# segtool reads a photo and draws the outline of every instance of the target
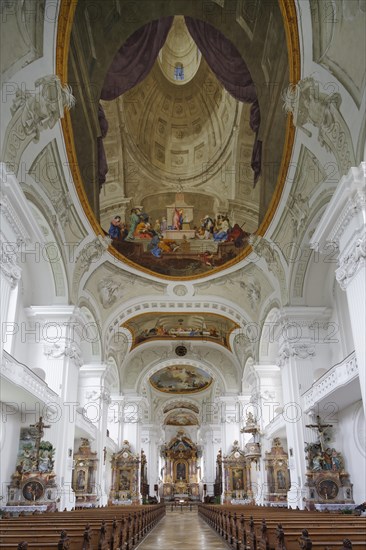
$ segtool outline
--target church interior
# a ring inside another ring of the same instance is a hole
[[[311,540],[341,548],[365,548],[365,521],[366,499],[366,349],[366,109],[366,1],[360,0],[16,0],[1,3],[1,301],[0,546],[4,548],[83,548],[140,549],[174,547],[174,538],[163,541],[161,524],[183,539],[192,530],[189,548],[256,548],[255,537],[268,548],[311,548],[309,535],[298,529],[292,541],[286,512],[295,524],[309,529],[326,512]],[[44,542],[33,542],[28,525],[40,525]],[[54,532],[48,532],[42,519],[57,511]],[[331,511],[334,515],[334,539],[324,538]],[[158,537],[152,546],[144,546],[152,536]],[[355,522],[351,528],[344,523],[351,516]]]

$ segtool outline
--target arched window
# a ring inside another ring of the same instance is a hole
[[[183,64],[179,63],[177,63],[174,68],[174,79],[177,80],[184,80],[184,69]]]

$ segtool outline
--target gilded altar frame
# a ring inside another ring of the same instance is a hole
[[[126,502],[130,502],[135,504],[140,503],[141,499],[140,490],[140,468],[141,462],[140,455],[132,453],[129,442],[126,439],[123,443],[122,449],[117,453],[113,454],[111,462],[112,466],[112,483],[109,496],[109,504],[116,504]]]

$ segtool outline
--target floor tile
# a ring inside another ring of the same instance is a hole
[[[141,550],[227,550],[228,546],[198,515],[197,510],[179,510],[169,511],[167,508],[167,514],[137,548]]]

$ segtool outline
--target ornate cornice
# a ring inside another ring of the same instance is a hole
[[[359,212],[366,209],[366,189],[358,189],[354,194],[347,202],[341,214],[337,220],[333,228],[330,233],[328,238],[328,242],[335,242],[338,246],[340,238],[349,224],[353,217]]]
[[[322,217],[311,239],[310,247],[314,249],[318,249],[321,252],[326,250],[326,244],[330,243],[339,245],[341,239],[349,228],[351,221],[355,218],[355,230],[359,222],[356,216],[360,216],[360,212],[365,212],[366,208],[366,193],[365,189],[366,173],[366,163],[362,162],[359,166],[351,168],[348,173],[340,180],[334,193],[324,212]]]
[[[350,282],[361,268],[365,266],[366,256],[366,235],[364,234],[361,238],[357,239],[354,243],[351,252],[346,256],[342,258],[340,262],[340,267],[336,271],[336,278],[342,289],[345,290]]]

